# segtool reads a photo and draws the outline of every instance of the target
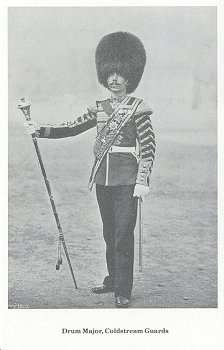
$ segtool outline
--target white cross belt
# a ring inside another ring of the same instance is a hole
[[[135,153],[135,147],[129,147],[115,146],[111,146],[109,150],[109,153]]]

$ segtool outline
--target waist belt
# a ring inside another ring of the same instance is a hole
[[[135,153],[136,150],[135,147],[128,147],[116,146],[112,146],[110,147],[108,152],[111,153]]]

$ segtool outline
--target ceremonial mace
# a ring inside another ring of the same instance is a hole
[[[138,200],[138,213],[139,219],[138,217],[139,229],[139,272],[142,272],[143,266],[143,226],[142,209],[142,200],[141,196]]]
[[[52,194],[49,182],[43,163],[38,145],[36,135],[34,132],[31,136],[33,141],[38,159],[47,190],[49,197],[51,205],[56,222],[59,233],[59,242],[58,253],[62,252],[61,251],[61,243],[62,243],[67,260],[71,273],[74,284],[76,289],[78,288],[77,285],[74,274],[70,259],[66,245],[64,237],[56,208]],[[31,121],[30,112],[30,108],[31,104],[25,102],[25,98],[21,98],[21,102],[18,106],[18,110],[19,108],[23,113],[26,120],[27,121]],[[56,266],[56,270],[60,270],[60,265],[62,265],[62,259],[60,255],[59,254],[58,259]]]

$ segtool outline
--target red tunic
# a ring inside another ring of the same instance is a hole
[[[125,147],[136,147],[138,144],[138,160],[133,153],[127,152],[112,153],[108,152],[104,157],[96,174],[95,183],[108,186],[127,185],[138,183],[144,185],[149,185],[149,178],[152,170],[155,152],[155,137],[150,118],[152,111],[147,105],[141,102],[137,109],[130,119],[122,129],[113,144],[114,146]],[[96,108],[87,110],[89,112],[79,117],[72,122],[68,122],[57,125],[53,125],[49,124],[41,126],[37,133],[37,137],[52,138],[59,138],[75,136],[85,131],[97,126],[97,133],[99,133],[112,113],[114,109],[113,105],[110,99],[102,101],[97,101]]]

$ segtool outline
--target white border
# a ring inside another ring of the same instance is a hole
[[[108,5],[100,1],[63,1],[5,1],[1,1],[0,10],[0,53],[1,101],[0,174],[0,196],[1,200],[0,215],[1,230],[0,228],[0,271],[1,275],[0,322],[0,350],[43,350],[52,349],[56,350],[85,349],[93,348],[106,350],[113,349],[145,349],[200,350],[223,349],[224,339],[223,325],[224,321],[223,309],[224,305],[223,300],[224,291],[223,278],[223,250],[224,244],[223,234],[224,230],[222,210],[223,206],[223,195],[224,191],[222,178],[224,171],[222,155],[224,123],[223,118],[224,113],[223,102],[223,86],[224,76],[223,72],[224,32],[224,12],[223,1],[165,1],[155,1],[126,1],[110,1],[109,6],[218,6],[219,85],[219,103],[218,107],[219,119],[218,139],[219,153],[219,293],[218,309],[174,309],[106,310],[7,310],[7,303],[7,224],[7,190],[8,186],[7,179],[7,103],[8,99],[7,92],[7,7],[32,6],[104,6]],[[78,328],[87,327],[104,328],[106,323],[108,327],[134,328],[138,329],[148,327],[157,328],[166,327],[171,331],[168,335],[110,335],[106,336],[78,335],[62,336],[60,331],[62,327]]]

